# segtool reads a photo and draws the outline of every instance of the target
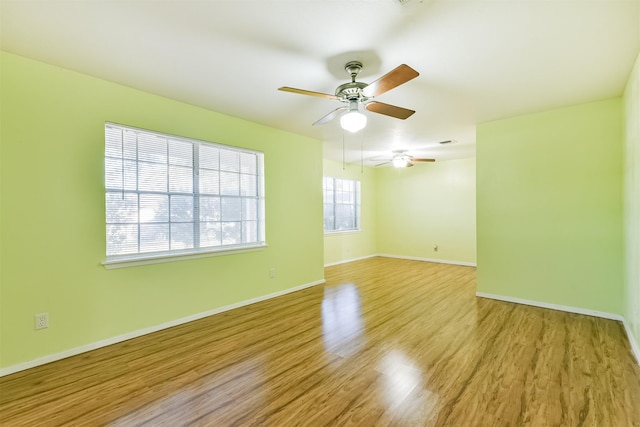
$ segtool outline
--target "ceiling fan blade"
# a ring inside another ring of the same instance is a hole
[[[396,87],[405,83],[418,76],[418,72],[405,64],[402,64],[369,85],[363,89],[362,93],[367,97],[378,96]]]
[[[332,111],[315,122],[313,123],[314,127],[316,125],[324,125],[338,116],[344,111],[348,110],[348,107],[344,106],[336,109]]]
[[[429,158],[410,158],[410,161],[413,162],[435,162],[435,159]]]
[[[294,93],[319,97],[336,100],[339,99],[334,95],[333,95],[317,92],[306,90],[288,87],[281,87],[277,90]]]
[[[404,120],[409,117],[415,113],[415,111],[401,107],[396,106],[389,104],[383,103],[376,101],[371,101],[365,105],[365,108],[370,111],[381,114]]]
[[[372,162],[377,161],[384,161],[388,162],[392,160],[392,158],[388,156],[385,156],[381,155],[379,156],[371,157],[367,159],[364,159]]]
[[[409,163],[411,162],[407,163],[405,167],[413,167],[414,166],[413,163]]]
[[[376,167],[391,163],[390,161],[386,161],[388,162],[384,162],[379,164],[374,165],[374,167]]]

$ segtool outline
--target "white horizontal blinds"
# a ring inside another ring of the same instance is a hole
[[[220,223],[221,219],[220,192],[219,157],[220,150],[215,147],[209,146],[202,146],[199,155],[199,190],[200,194],[199,199],[199,227],[197,231],[199,237],[200,245],[207,247],[219,246],[222,244]]]
[[[202,246],[235,245],[246,243],[255,243],[260,241],[259,225],[259,177],[258,156],[255,154],[223,149],[214,151],[208,147],[202,147],[199,178],[201,206],[200,213],[200,238]]]
[[[190,142],[175,140],[168,140],[168,162],[169,220],[170,250],[188,249],[197,247],[197,243],[194,237],[196,201],[194,191],[194,146]]]
[[[334,197],[334,190],[333,186],[334,182],[334,178],[330,177],[323,177],[324,207],[324,230],[335,230]]]
[[[137,191],[138,186],[137,141],[136,135],[122,129],[105,127],[105,175],[106,197],[106,221],[107,255],[134,254],[139,252],[139,199]]]
[[[262,197],[260,193],[262,153],[247,152],[213,144],[163,135],[147,131],[108,124],[105,128],[105,174],[107,230],[107,256],[130,255],[158,252],[170,252],[259,243],[263,241],[260,219]]]
[[[354,181],[339,179],[335,179],[335,212],[336,230],[356,229],[355,216],[355,185]]]
[[[360,205],[360,182],[355,180],[351,180],[328,177],[324,177],[323,185],[324,195],[324,222],[325,230],[329,231],[352,230],[359,229]]]

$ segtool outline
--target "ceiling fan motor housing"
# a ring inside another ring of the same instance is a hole
[[[367,98],[362,94],[362,90],[369,85],[368,84],[356,81],[356,77],[363,68],[363,64],[358,61],[350,61],[345,66],[345,70],[351,77],[352,81],[341,85],[336,88],[335,95],[344,101],[365,101]]]
[[[335,93],[337,97],[347,101],[358,100],[365,100],[362,90],[369,85],[362,82],[350,82],[338,86]]]

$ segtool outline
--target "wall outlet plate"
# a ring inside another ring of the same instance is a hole
[[[35,317],[35,328],[36,330],[48,328],[49,326],[49,322],[48,313],[42,313],[40,314],[36,314]]]

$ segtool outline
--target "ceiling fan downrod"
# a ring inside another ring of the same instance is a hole
[[[345,66],[345,71],[351,76],[352,82],[352,83],[356,83],[356,78],[359,73],[362,69],[363,65],[361,62],[357,61],[349,61]]]

